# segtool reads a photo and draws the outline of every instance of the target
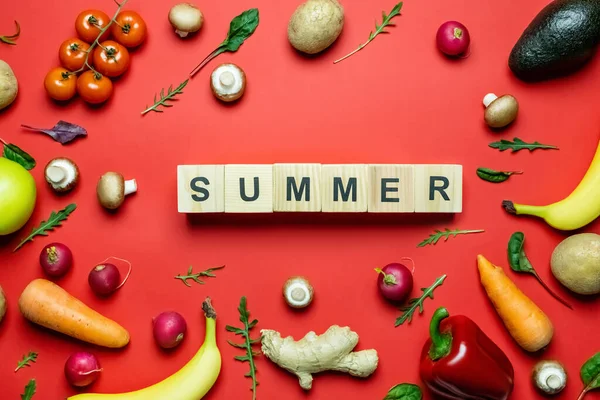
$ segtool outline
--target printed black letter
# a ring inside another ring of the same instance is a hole
[[[449,181],[447,177],[437,176],[430,176],[430,183],[429,200],[434,200],[434,192],[437,191],[441,194],[442,198],[446,201],[450,201],[449,197],[445,191],[449,186]],[[442,186],[435,186],[436,181],[442,182]]]
[[[333,194],[333,201],[337,202],[339,197],[338,193],[341,193],[342,201],[347,202],[350,195],[350,191],[352,191],[352,202],[357,202],[357,177],[349,178],[348,183],[348,187],[344,190],[342,181],[341,177],[334,177]]]
[[[292,201],[292,191],[296,201],[302,201],[303,192],[306,191],[305,201],[310,201],[310,177],[304,177],[301,179],[300,188],[297,187],[296,182],[294,177],[287,177],[287,181],[286,200],[288,201]]]
[[[387,195],[388,192],[398,192],[399,189],[396,187],[387,187],[388,182],[389,183],[399,183],[399,178],[382,178],[381,181],[381,202],[398,202],[401,200],[398,198],[388,198]]]
[[[245,186],[245,178],[241,177],[239,183],[240,181],[240,197],[245,201],[249,202],[257,200],[259,196],[259,180],[258,176],[253,178],[254,186],[254,192],[252,196],[250,197],[246,195]]]
[[[203,177],[195,177],[190,183],[190,187],[192,191],[197,192],[201,194],[201,196],[194,194],[191,196],[194,201],[199,202],[205,201],[209,198],[210,192],[205,188],[198,186],[198,182],[204,183],[206,185],[210,184],[207,178]]]

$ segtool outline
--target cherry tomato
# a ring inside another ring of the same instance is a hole
[[[111,77],[116,77],[121,75],[129,68],[130,60],[129,52],[125,47],[118,43],[113,41],[104,41],[98,48],[94,49],[93,56],[93,63],[96,70],[102,74]]]
[[[139,14],[133,11],[126,10],[118,14],[116,21],[111,27],[111,31],[112,35],[117,42],[128,48],[136,47],[142,44],[146,38],[147,32],[146,24]]]
[[[64,101],[71,99],[76,94],[77,76],[66,69],[61,67],[57,67],[49,71],[45,78],[44,83],[45,88],[49,96],[55,100]]]
[[[71,71],[77,70],[83,67],[86,57],[86,53],[90,46],[90,45],[77,38],[73,38],[67,40],[62,43],[59,49],[59,59],[62,66]]]
[[[87,10],[80,13],[76,19],[75,28],[80,39],[88,43],[92,43],[98,36],[102,28],[108,24],[111,19],[107,14],[99,10]],[[107,29],[99,40],[99,41],[108,39],[110,35],[110,29]]]
[[[83,100],[91,104],[99,104],[104,102],[109,99],[113,91],[113,84],[109,78],[93,71],[89,70],[80,75],[77,81],[77,91]]]

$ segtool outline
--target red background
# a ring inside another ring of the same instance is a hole
[[[3,399],[16,399],[30,377],[39,381],[36,399],[55,400],[76,393],[63,378],[63,363],[73,351],[90,348],[98,355],[105,370],[92,391],[113,392],[132,390],[157,382],[180,368],[203,342],[204,326],[199,303],[210,295],[218,312],[218,341],[223,357],[222,375],[206,399],[250,398],[247,365],[232,360],[238,351],[225,343],[234,336],[224,331],[225,324],[237,324],[239,297],[246,294],[250,311],[260,321],[257,328],[272,328],[299,339],[310,329],[320,333],[333,324],[348,325],[360,334],[359,348],[376,348],[381,356],[378,371],[367,381],[331,373],[317,375],[310,395],[302,392],[295,378],[263,358],[258,359],[259,399],[316,399],[380,399],[397,382],[418,382],[418,360],[432,310],[443,304],[454,314],[468,314],[507,353],[516,370],[515,400],[539,398],[529,381],[531,367],[540,357],[561,359],[571,376],[567,388],[558,398],[573,399],[582,387],[578,374],[580,365],[597,350],[598,301],[572,297],[553,278],[548,267],[552,250],[565,236],[537,220],[512,218],[499,208],[502,199],[543,204],[565,197],[584,175],[598,140],[597,94],[600,89],[600,62],[598,57],[583,70],[567,78],[530,86],[512,77],[506,62],[513,43],[546,1],[407,1],[390,34],[381,36],[355,56],[335,66],[332,62],[365,40],[376,19],[394,6],[393,1],[344,0],[346,23],[340,39],[326,52],[312,59],[297,54],[287,42],[286,27],[297,1],[237,0],[198,3],[206,18],[201,33],[189,41],[178,40],[167,22],[168,9],[177,1],[130,1],[128,7],[142,13],[151,31],[147,43],[132,55],[132,68],[116,84],[113,99],[101,108],[91,108],[78,99],[65,106],[55,104],[45,96],[42,81],[47,71],[58,64],[57,50],[62,41],[74,35],[73,20],[84,7],[101,8],[112,16],[115,6],[108,0],[46,2],[23,0],[6,3],[0,16],[1,31],[9,35],[17,18],[23,31],[16,47],[0,45],[0,57],[11,65],[19,79],[19,96],[14,105],[0,114],[1,137],[29,151],[39,164],[32,172],[38,184],[38,202],[33,216],[24,230],[0,241],[0,283],[8,296],[9,312],[0,326],[0,385]],[[464,165],[464,214],[453,216],[386,215],[284,215],[187,217],[176,212],[176,165],[200,163],[272,163],[277,162],[367,163],[459,163]],[[17,297],[29,281],[43,275],[37,260],[42,247],[53,240],[68,243],[75,255],[75,267],[59,284],[97,310],[123,324],[131,332],[132,343],[121,352],[94,348],[28,324],[18,312]],[[575,305],[572,312],[551,298],[531,276],[507,273],[552,319],[556,332],[550,347],[541,355],[528,355],[511,340],[480,286],[474,258],[478,252],[506,268],[506,242],[515,229],[526,232],[528,255],[544,280]],[[398,311],[378,296],[373,268],[410,256],[416,261],[414,296],[445,272],[449,277],[411,324],[393,328]],[[139,115],[160,88],[183,81],[190,70],[224,38],[231,18],[250,7],[260,8],[260,24],[255,34],[234,54],[221,55],[191,81],[177,104],[163,114]],[[123,289],[105,301],[93,296],[86,281],[89,270],[110,255],[130,259],[135,271]],[[214,100],[209,88],[209,72],[221,62],[237,62],[248,73],[247,93],[239,103],[228,107]],[[94,199],[97,177],[111,169],[138,180],[139,189],[115,215],[105,212]],[[436,51],[434,39],[437,26],[449,19],[461,20],[472,32],[472,56],[462,60],[447,60]],[[172,308],[188,318],[188,337],[175,352],[159,351],[151,336],[151,317]],[[487,92],[514,94],[522,107],[516,124],[499,134],[484,127],[482,99]],[[75,192],[58,198],[43,181],[43,165],[56,156],[68,156],[78,163],[83,177]],[[281,285],[293,274],[307,275],[317,293],[312,307],[295,313],[282,302]],[[61,118],[87,127],[89,136],[64,147],[41,134],[20,130],[20,123],[49,128]],[[43,218],[72,202],[79,204],[69,220],[47,238],[39,237],[13,255],[12,250]],[[492,141],[516,137],[560,146],[560,151],[501,153],[486,146]],[[487,229],[485,234],[465,236],[422,249],[415,246],[435,228]],[[205,285],[188,288],[172,277],[192,265],[198,270],[223,264],[228,265]],[[526,171],[500,186],[480,181],[474,173],[477,166]],[[31,349],[40,353],[38,363],[13,374],[17,360]],[[597,223],[584,230],[598,233]]]

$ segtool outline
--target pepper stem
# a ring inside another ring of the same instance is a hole
[[[441,321],[449,317],[449,313],[447,309],[443,307],[439,307],[435,312],[432,317],[429,330],[432,343],[429,352],[429,356],[431,360],[436,361],[448,355],[451,351],[452,339],[453,339],[451,333],[442,333],[440,330]]]

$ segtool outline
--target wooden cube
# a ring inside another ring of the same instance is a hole
[[[225,165],[225,213],[268,213],[273,212],[273,165]]]
[[[177,168],[177,184],[178,206],[178,212],[183,213],[219,213],[225,211],[224,167],[224,165],[179,165]]]
[[[392,164],[373,164],[368,166],[369,180],[368,212],[373,213],[411,213],[415,211],[414,174],[414,165]]]
[[[425,213],[458,213],[462,212],[462,165],[415,165],[415,208],[416,212]]]
[[[274,197],[274,212],[321,212],[321,164],[273,164],[273,171]]]
[[[321,184],[322,206],[322,212],[367,212],[368,206],[368,194],[369,178],[366,164],[352,164],[340,165],[331,164],[321,166]]]

